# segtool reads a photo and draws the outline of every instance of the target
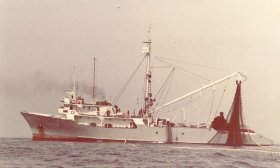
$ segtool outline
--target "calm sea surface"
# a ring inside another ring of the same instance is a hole
[[[230,168],[280,168],[280,146],[264,147],[250,147],[234,149],[235,148],[217,146],[197,145],[141,144],[107,143],[94,143],[60,142],[34,142],[26,138],[2,138],[0,141],[0,167],[66,167],[64,168],[73,167],[131,167],[168,167],[203,168],[207,167]]]

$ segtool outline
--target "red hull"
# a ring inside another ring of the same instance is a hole
[[[42,134],[33,134],[32,140],[35,141],[57,141],[74,142],[116,142],[133,143],[142,143],[144,142],[143,141],[139,141],[123,140],[105,139],[88,138],[80,137],[76,137],[58,136]],[[143,143],[157,143],[158,142],[150,142],[146,141]]]

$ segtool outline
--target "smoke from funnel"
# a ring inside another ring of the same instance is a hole
[[[22,78],[13,78],[12,76],[8,77],[5,78],[2,83],[3,87],[1,87],[1,91],[2,95],[12,97],[16,95],[29,95],[29,93],[36,92],[43,92],[48,91],[46,92],[53,91],[61,91],[65,90],[65,83],[60,82],[62,81],[57,81],[51,78],[45,74],[39,71],[37,71],[30,76]]]
[[[78,84],[78,93],[91,97],[92,97],[93,87],[88,85],[89,84],[82,83],[80,84]],[[103,89],[98,87],[95,87],[95,98],[102,99],[100,100],[105,100],[105,93]]]

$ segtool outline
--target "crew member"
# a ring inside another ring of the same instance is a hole
[[[224,117],[224,113],[222,112],[220,112],[220,116],[215,117],[211,125],[211,127],[215,129],[216,130],[225,130],[227,122]]]

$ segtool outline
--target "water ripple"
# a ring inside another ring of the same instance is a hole
[[[134,144],[112,143],[83,143],[61,142],[34,142],[29,139],[3,138],[0,141],[0,167],[39,167],[66,168],[83,167],[87,168],[96,167],[112,168],[121,167],[140,167],[149,168],[160,167],[193,168],[191,167],[200,168],[210,167],[217,168],[280,168],[280,155],[276,154],[280,146],[262,147],[234,148],[202,145],[146,144]]]

